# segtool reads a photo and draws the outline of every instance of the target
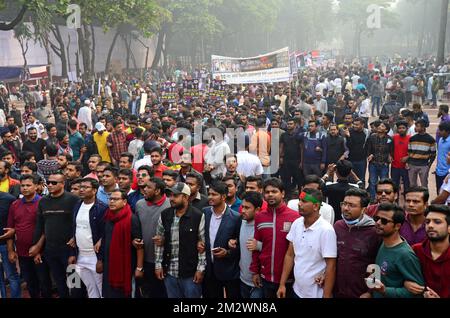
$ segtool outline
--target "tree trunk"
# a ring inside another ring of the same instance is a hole
[[[21,22],[28,8],[27,9],[27,5],[23,5],[17,16],[9,23],[1,22],[0,25],[0,31],[6,31],[13,30],[17,24],[18,25]]]
[[[53,70],[52,69],[49,44],[48,39],[48,34],[44,35],[45,38],[42,40],[44,40],[43,44],[46,53],[47,59],[47,63],[49,71],[48,72],[48,76],[51,83],[52,81],[52,74]]]
[[[26,69],[28,64],[27,61],[26,54],[28,50],[28,40],[23,38],[24,37],[19,36],[17,39],[20,45],[21,49],[21,53],[24,61],[23,68]]]
[[[79,58],[79,51],[75,53],[76,59],[76,66],[77,78],[81,72],[81,70]]]
[[[71,72],[71,68],[70,53],[70,48],[71,38],[69,33],[68,35],[68,43],[66,48],[67,54],[67,68],[68,72]]]
[[[130,48],[128,44],[128,35],[124,35],[123,33],[122,38],[122,39],[125,45],[126,53],[126,70],[129,70],[130,68]]]
[[[58,25],[53,25],[55,26],[51,28],[51,30],[58,44],[58,46],[55,45],[50,42],[50,45],[52,49],[55,53],[61,60],[61,74],[63,78],[67,78],[68,77],[67,70],[67,62],[65,48],[64,42],[61,35],[60,29]],[[70,43],[70,37],[69,39],[69,45]]]
[[[148,66],[149,52],[150,48],[148,47],[146,47],[146,54],[145,65],[145,69],[148,70]]]
[[[440,25],[439,40],[438,45],[437,64],[439,65],[443,65],[445,60],[445,46],[446,32],[448,16],[448,12],[449,0],[442,0],[441,5],[441,16]]]
[[[120,31],[118,27],[117,29],[113,39],[109,49],[107,59],[105,68],[105,72],[106,74],[110,74],[110,69],[111,59],[114,48],[116,44],[117,39],[120,34]]]
[[[422,25],[421,30],[418,41],[418,57],[421,57],[423,52],[424,39],[425,35],[425,28],[426,26],[425,19],[422,19]],[[428,6],[428,0],[423,0],[424,4],[424,16],[427,16]]]
[[[83,28],[81,28],[77,29],[79,46],[82,55],[83,65],[83,72],[84,70],[83,78],[85,79],[89,79],[90,77],[90,69],[91,65],[90,60],[90,46],[89,39],[90,35],[86,25],[83,25]]]
[[[154,69],[156,69],[158,67],[161,57],[163,49],[164,42],[166,38],[167,30],[168,28],[166,24],[163,24],[160,31],[158,35],[158,40],[154,58],[151,68]]]
[[[90,25],[92,41],[91,56],[91,74],[95,74],[95,53],[96,49],[95,32],[94,27],[92,24]]]

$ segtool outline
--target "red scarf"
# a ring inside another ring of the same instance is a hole
[[[119,213],[115,214],[109,209],[106,211],[105,220],[114,223],[113,233],[112,234],[109,253],[109,275],[108,279],[111,287],[121,289],[124,293],[126,297],[130,296],[132,287],[131,284],[132,277],[131,266],[131,222],[132,212],[130,206],[127,204]]]

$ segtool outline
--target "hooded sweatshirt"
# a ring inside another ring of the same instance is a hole
[[[293,222],[300,217],[299,213],[288,208],[283,202],[280,207],[276,209],[270,208],[259,213],[255,217],[255,233],[254,237],[257,241],[262,242],[262,250],[253,252],[250,270],[253,274],[261,274],[262,278],[270,282],[278,284],[280,281],[283,268],[284,258],[290,242],[285,238],[289,232]]]
[[[336,278],[334,292],[335,298],[358,298],[364,293],[368,292],[368,288],[364,280],[368,265],[374,264],[380,245],[382,241],[381,237],[376,234],[375,227],[375,223],[372,218],[364,214],[363,218],[356,225],[349,227],[343,219],[335,223],[334,227],[337,237],[337,244],[338,252]]]
[[[418,257],[422,268],[422,272],[425,280],[426,286],[431,288],[433,290],[442,298],[450,298],[450,248],[437,259],[433,261],[429,239],[413,246],[413,250]]]

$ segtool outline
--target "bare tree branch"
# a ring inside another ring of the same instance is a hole
[[[0,31],[8,31],[14,29],[15,26],[20,23],[20,22],[23,18],[28,8],[27,9],[27,5],[23,5],[21,9],[16,18],[9,23],[0,22]]]

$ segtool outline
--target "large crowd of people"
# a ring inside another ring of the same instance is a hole
[[[83,81],[21,88],[0,86],[0,230],[0,287],[1,297],[19,298],[25,295],[22,283],[26,282],[26,295],[32,298],[270,298],[404,298],[409,297],[450,298],[450,177],[450,118],[448,105],[438,103],[440,92],[447,89],[433,61],[401,60],[384,67],[375,62],[370,69],[357,63],[301,70],[290,83],[239,85],[225,85],[212,93],[214,80],[205,70],[147,73],[145,79],[129,76],[92,83]],[[423,105],[438,109],[441,122],[437,131],[430,131],[430,119]],[[187,95],[182,82],[193,78],[202,81],[197,96]],[[168,99],[162,87],[167,80],[174,83],[175,100]],[[435,180],[429,180],[430,170],[436,161]],[[437,194],[429,190],[431,182],[435,182]]]

